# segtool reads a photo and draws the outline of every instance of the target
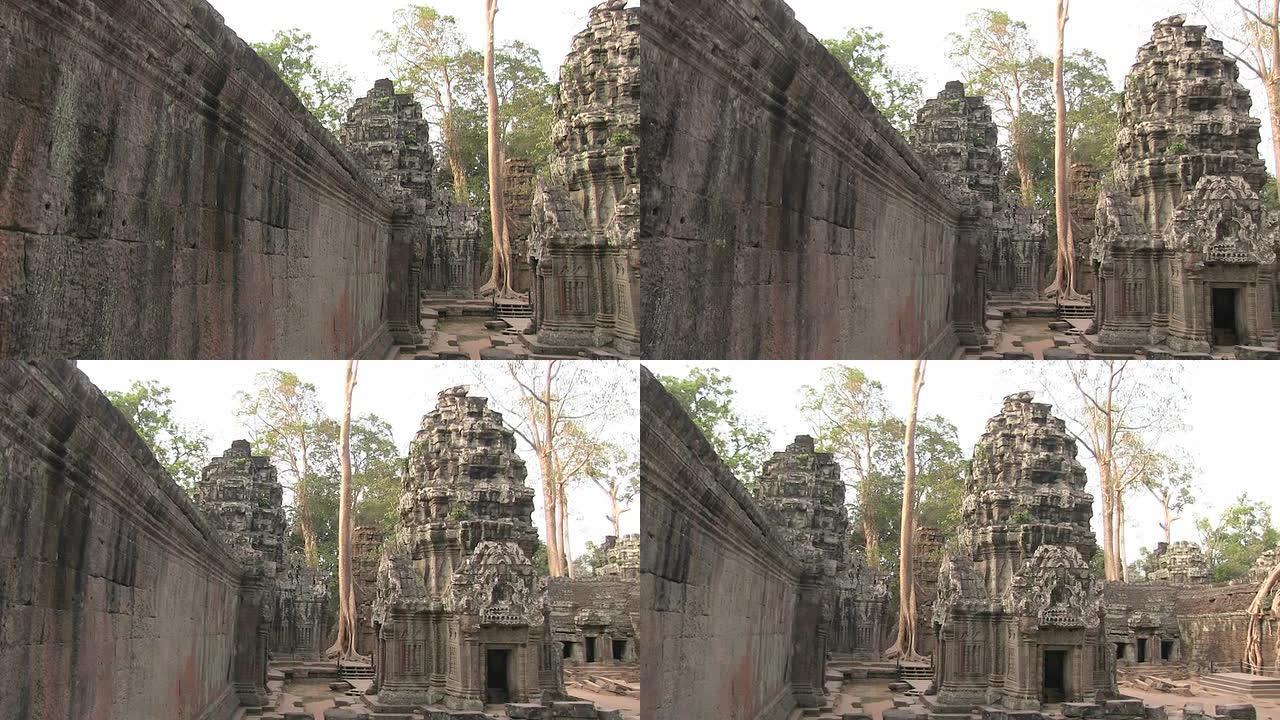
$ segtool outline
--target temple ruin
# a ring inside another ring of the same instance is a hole
[[[1275,213],[1264,208],[1259,196],[1268,174],[1258,154],[1261,121],[1251,116],[1252,98],[1240,81],[1238,63],[1224,52],[1223,43],[1207,36],[1205,27],[1188,25],[1184,16],[1175,16],[1156,23],[1152,40],[1142,47],[1124,86],[1114,178],[1102,190],[1097,207],[1097,237],[1092,250],[1097,275],[1096,330],[1100,347],[1123,349],[1163,344],[1177,352],[1206,356],[1216,347],[1236,348],[1235,355],[1277,355],[1275,265],[1280,223]]]
[[[610,562],[596,569],[594,575],[569,578],[553,578],[548,585],[552,638],[560,647],[564,666],[624,666],[638,667],[639,650],[638,603],[639,535],[633,535],[620,539],[608,536],[602,548]]]
[[[553,167],[535,182],[514,162],[512,221],[517,234],[513,298],[479,299],[489,265],[479,213],[434,183],[430,133],[418,102],[385,78],[355,102],[337,136],[321,126],[273,70],[234,33],[207,1],[164,0],[147,7],[97,0],[64,9],[39,0],[13,0],[0,9],[0,39],[5,47],[0,83],[19,89],[0,100],[6,126],[0,133],[0,153],[11,159],[0,193],[0,285],[0,357],[134,358],[466,358],[478,355],[460,339],[476,333],[489,339],[484,349],[497,358],[555,355],[632,356],[639,349],[638,321],[638,11],[616,0],[597,6],[564,65],[555,106]],[[445,316],[472,324],[447,330],[439,320]]]

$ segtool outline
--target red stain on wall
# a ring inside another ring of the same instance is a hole
[[[730,718],[748,718],[755,717],[759,710],[756,703],[753,652],[753,639],[748,637],[748,644],[722,688],[722,695],[717,705],[730,708]]]
[[[351,308],[350,287],[348,283],[345,287],[330,318],[330,328],[329,345],[335,357],[349,357],[354,354],[355,349],[354,344],[357,340],[352,336],[354,323]]]
[[[892,325],[888,329],[889,335],[897,345],[896,357],[905,358],[917,358],[923,351],[922,329],[916,302],[918,290],[917,281],[913,278],[909,290],[892,317],[891,321]]]
[[[177,673],[173,682],[172,693],[173,693],[171,706],[176,709],[175,720],[188,720],[195,717],[200,706],[200,694],[201,690],[195,656],[194,639],[192,648],[181,665],[181,670]]]

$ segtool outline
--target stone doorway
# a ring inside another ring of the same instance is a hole
[[[626,652],[626,640],[612,640],[612,659],[616,661],[620,661],[624,660]]]
[[[486,704],[503,704],[510,702],[511,694],[510,669],[511,651],[507,649],[486,649]]]
[[[1170,661],[1173,659],[1174,649],[1174,641],[1161,641],[1161,661]]]
[[[1233,288],[1213,287],[1211,291],[1213,334],[1213,344],[1217,346],[1232,346],[1237,345],[1242,334],[1239,329],[1238,314],[1239,289]]]
[[[593,637],[587,637],[585,640],[585,662],[589,663],[593,663],[597,661],[597,653],[596,642],[597,638]]]
[[[1067,650],[1062,650],[1044,650],[1042,697],[1042,702],[1049,704],[1065,702],[1067,694],[1066,670],[1067,662]]]
[[[1147,654],[1148,642],[1146,638],[1137,639],[1137,654],[1136,663],[1144,663],[1148,661]]]

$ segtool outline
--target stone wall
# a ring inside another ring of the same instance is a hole
[[[744,720],[785,718],[797,706],[815,706],[822,686],[825,625],[822,618],[822,567],[818,562],[802,563],[716,454],[680,406],[647,369],[642,369],[641,410],[641,625],[645,646],[641,658],[642,716],[645,720],[675,720],[679,718],[738,718]]]
[[[156,0],[149,2],[13,0],[0,6],[0,194],[0,356],[172,358],[328,358],[383,354],[390,344],[384,314],[391,210],[355,164],[260,58],[224,24],[221,16],[204,0]]]
[[[564,664],[595,663],[612,664],[638,662],[637,632],[639,617],[639,591],[636,579],[588,578],[581,579],[551,578],[547,588],[553,640],[559,643]]]
[[[641,231],[645,269],[642,280],[642,338],[646,358],[896,358],[947,355],[954,349],[953,300],[957,283],[975,282],[978,247],[969,248],[970,273],[956,273],[961,214],[929,170],[838,63],[796,19],[784,0],[651,0],[642,6],[642,168]]]
[[[241,567],[125,420],[83,374],[68,363],[31,364],[0,361],[0,523],[0,662],[13,672],[0,687],[0,720],[183,718],[218,720],[231,717],[238,703],[232,684]]]

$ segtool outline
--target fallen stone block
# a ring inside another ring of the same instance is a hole
[[[1167,720],[1167,709],[1163,706],[1146,706],[1145,708],[1146,720]]]
[[[1257,714],[1256,709],[1253,705],[1247,704],[1232,704],[1230,705],[1217,705],[1215,709],[1215,715],[1222,716],[1234,720],[1257,720]]]
[[[1145,716],[1145,711],[1143,701],[1135,699],[1131,700],[1106,700],[1104,713],[1108,717],[1136,717],[1140,718]]]
[[[548,717],[547,712],[547,708],[539,704],[519,703],[509,703],[505,705],[505,711],[508,717],[512,720],[544,720]]]
[[[337,692],[344,692],[355,687],[345,680],[339,680],[328,684],[329,690]]]
[[[915,714],[906,709],[894,707],[884,710],[882,714],[882,720],[915,720]]]
[[[1103,708],[1097,704],[1091,703],[1062,703],[1062,712],[1064,716],[1075,718],[1100,718],[1103,714]]]
[[[1046,348],[1042,354],[1044,360],[1072,360],[1079,359],[1080,355],[1076,352],[1062,347]]]
[[[597,720],[623,720],[622,712],[619,710],[598,710]]]
[[[558,701],[551,703],[552,717],[556,719],[565,718],[584,718],[591,719],[596,717],[596,709],[594,704],[590,702],[580,701]]]

